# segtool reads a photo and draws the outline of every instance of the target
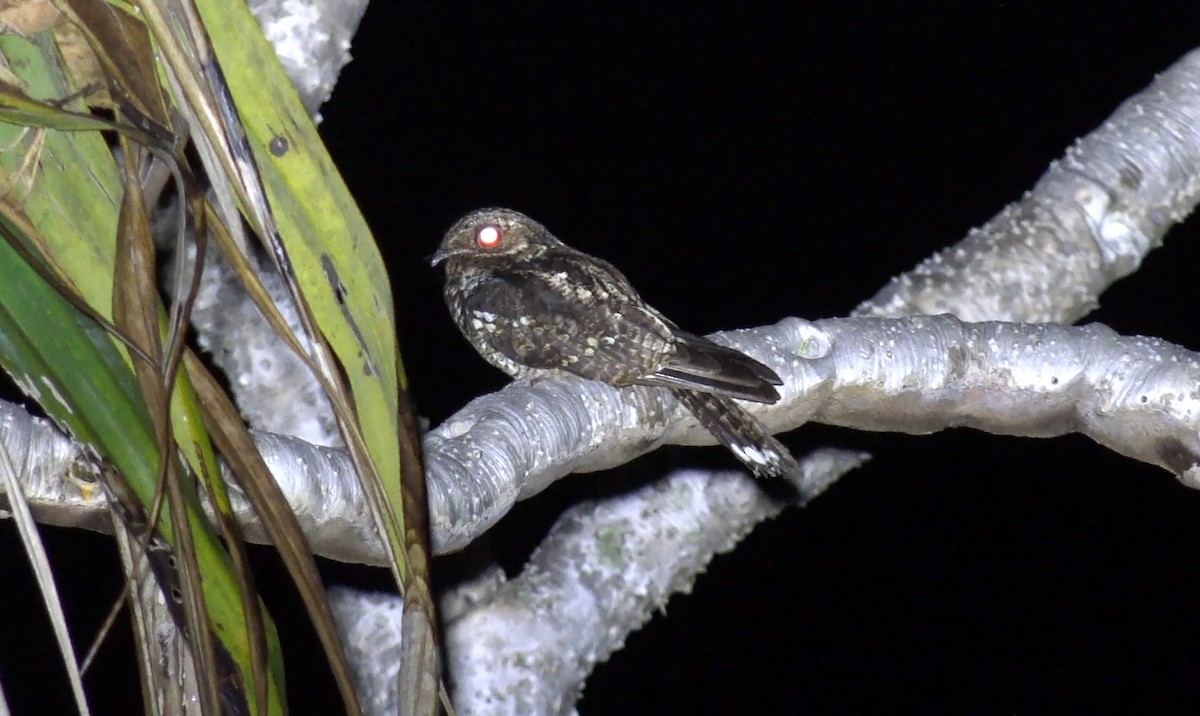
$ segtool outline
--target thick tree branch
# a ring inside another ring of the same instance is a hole
[[[1046,437],[1077,431],[1122,454],[1168,469],[1199,488],[1194,468],[1200,457],[1200,356],[1159,339],[1121,336],[1101,325],[1077,327],[1048,324],[964,323],[949,315],[900,319],[847,318],[811,322],[789,318],[773,326],[715,336],[766,362],[784,378],[783,401],[773,406],[750,406],[773,430],[790,429],[812,420],[862,429],[923,433],[965,425],[997,434]],[[597,383],[567,378],[520,382],[476,400],[426,438],[432,537],[437,553],[460,549],[489,528],[519,499],[535,493],[566,473],[603,469],[667,443],[686,445],[713,444],[711,436],[658,389],[619,390]],[[320,555],[379,564],[384,559],[365,515],[352,468],[343,451],[312,446],[294,439],[259,434],[260,447]],[[29,483],[28,499],[47,520],[95,527],[102,498],[77,480],[61,483],[46,468],[65,470],[80,453],[46,425],[21,420],[19,411],[6,420],[4,438],[24,474],[38,476]],[[262,538],[245,506],[240,511],[251,538]],[[636,419],[649,411],[649,424]],[[46,450],[45,464],[35,453]]]

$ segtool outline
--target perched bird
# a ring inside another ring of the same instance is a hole
[[[779,476],[799,472],[799,464],[756,418],[737,405],[734,398],[765,403],[777,402],[782,381],[775,372],[747,355],[682,330],[642,300],[625,276],[609,263],[566,246],[539,223],[518,212],[505,209],[481,209],[466,215],[451,227],[431,261],[446,264],[444,296],[452,316],[465,337],[487,361],[514,377],[534,377],[556,369],[615,386],[645,385],[665,388],[696,417],[697,421],[757,476]]]

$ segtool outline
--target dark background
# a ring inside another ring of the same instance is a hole
[[[1152,11],[1054,10],[981,2],[968,12],[913,4],[860,3],[771,10],[674,5],[634,10],[583,4],[413,6],[376,0],[363,24],[321,130],[389,259],[406,365],[421,412],[438,423],[472,397],[507,382],[459,338],[440,301],[441,276],[422,262],[457,216],[479,206],[502,205],[528,212],[569,243],[609,259],[665,314],[698,333],[768,323],[790,314],[813,318],[845,314],[886,282],[1016,199],[1067,146],[1199,42],[1195,17]],[[958,430],[920,438],[806,426],[783,437],[798,455],[822,444],[867,449],[877,457],[810,505],[760,527],[641,631],[588,681],[580,713],[1062,713],[1100,710],[1166,712],[1200,704],[1200,579],[1194,554],[1200,541],[1200,493],[1181,487],[1168,473],[1115,455],[1079,436],[1033,441]],[[1177,228],[1139,273],[1114,286],[1090,320],[1200,348],[1196,314],[1197,227]],[[18,713],[54,713],[70,707],[55,653],[10,522],[0,523],[6,569],[0,676]],[[513,574],[562,508],[584,495],[642,484],[676,465],[733,466],[716,448],[656,452],[620,470],[571,478],[521,506],[496,529],[493,545]],[[73,626],[85,643],[119,589],[117,562],[108,537],[46,529]],[[263,587],[285,634],[294,713],[335,713],[337,703],[305,621],[269,551],[258,549]],[[139,703],[127,626],[123,621],[88,681],[98,713],[124,713]],[[322,563],[330,582],[388,588],[386,572]]]

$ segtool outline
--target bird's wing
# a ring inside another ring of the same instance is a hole
[[[681,387],[764,403],[775,403],[780,396],[775,386],[782,385],[782,381],[774,371],[756,360],[738,351],[718,344],[708,339],[675,329],[676,351],[668,363],[654,374],[638,382],[667,387]]]
[[[604,266],[558,271],[553,264],[544,264],[535,271],[517,267],[496,271],[477,285],[466,299],[468,315],[504,322],[485,334],[494,349],[531,368],[564,370],[586,378],[617,385],[630,385],[651,374],[668,362],[675,342],[670,325],[604,272]]]

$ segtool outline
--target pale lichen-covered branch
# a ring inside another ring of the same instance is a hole
[[[811,420],[861,429],[921,433],[965,425],[996,434],[1046,437],[1078,431],[1116,452],[1169,470],[1193,483],[1200,451],[1200,355],[1158,339],[1121,336],[1101,325],[1076,327],[1053,324],[966,323],[945,315],[899,319],[844,318],[811,322],[792,318],[768,327],[715,336],[767,363],[785,379],[781,403],[751,407],[770,428],[786,431]],[[601,384],[566,378],[521,382],[471,402],[453,419],[426,436],[432,537],[438,553],[460,549],[499,520],[518,499],[533,494],[566,473],[598,470],[630,459],[665,443],[688,445],[713,444],[713,439],[657,389],[618,390]],[[296,439],[260,434],[260,447],[320,555],[379,564],[383,557],[371,535],[351,466],[341,450],[314,447]],[[45,425],[25,424],[13,413],[6,422],[5,440],[38,480],[30,485],[29,502],[63,522],[77,507],[79,523],[95,523],[99,496],[86,503],[75,480],[70,505],[59,504],[68,495],[47,490],[57,483],[23,440],[39,440],[60,470],[70,466],[71,446]],[[250,536],[261,538],[247,509],[242,509]],[[638,422],[648,411],[654,418]]]
[[[579,504],[561,516],[518,577],[509,580],[497,569],[485,571],[473,583],[454,593],[456,603],[444,602],[448,667],[454,675],[460,714],[503,714],[562,713],[577,699],[583,682],[596,664],[607,659],[675,593],[687,592],[713,556],[731,550],[756,524],[779,513],[784,506],[766,495],[747,474],[736,472],[679,471],[623,497]],[[340,629],[356,636],[356,672],[370,675],[366,692],[374,703],[391,704],[395,667],[384,655],[395,652],[400,635],[396,630],[399,598],[342,591],[334,596]],[[864,460],[864,454],[823,449],[801,460],[804,472],[799,489],[813,495]]]

